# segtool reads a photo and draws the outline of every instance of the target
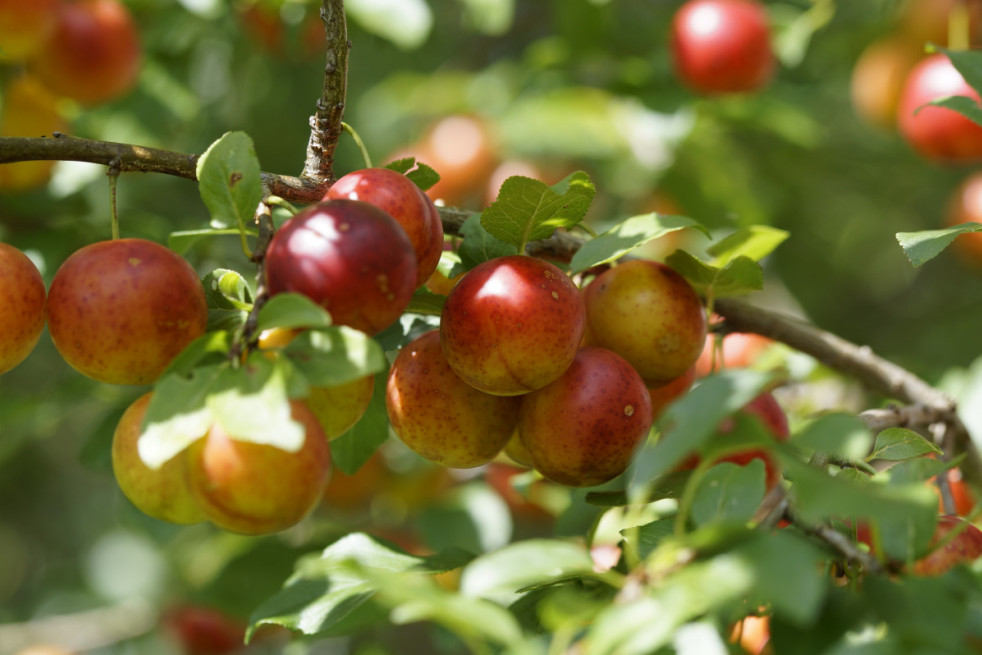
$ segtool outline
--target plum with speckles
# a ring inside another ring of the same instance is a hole
[[[518,414],[518,399],[514,397],[490,395],[464,384],[449,366],[442,350],[439,330],[430,330],[402,348],[391,367],[386,388],[386,407],[393,431],[411,449],[423,457],[450,468],[472,468],[489,462],[500,452],[516,429]]]
[[[48,325],[52,341],[65,361],[84,375],[99,381],[115,384],[139,385],[153,383],[184,348],[207,330],[208,310],[203,287],[194,269],[181,256],[162,245],[148,240],[131,238],[93,243],[78,250],[64,261],[53,278],[48,295]]]
[[[293,292],[304,294],[328,310],[335,325],[347,325],[373,336],[396,321],[408,305],[416,286],[417,273],[415,251],[404,229],[385,211],[363,200],[335,199],[319,203],[299,212],[280,227],[272,238],[265,257],[265,273],[270,294]]]
[[[564,485],[581,487],[597,485],[612,479],[626,470],[637,447],[648,433],[652,424],[651,402],[645,383],[628,362],[614,352],[598,347],[585,347],[578,352],[572,364],[560,378],[549,385],[522,397],[519,415],[519,435],[528,452],[534,468],[547,478]]]
[[[138,441],[141,434],[141,425],[153,393],[146,393],[131,404],[125,411],[115,429],[111,450],[113,472],[120,490],[136,507],[146,514],[158,519],[181,525],[197,523],[206,520],[191,493],[186,476],[186,449],[180,452],[157,469],[152,469],[145,464],[138,454]]]
[[[696,362],[704,346],[707,330],[707,321],[701,300],[689,283],[669,266],[654,261],[632,260],[609,269],[590,282],[584,290],[584,300],[592,345],[608,348],[625,358],[651,386],[664,384],[681,376]]]
[[[970,565],[982,555],[982,532],[973,524],[958,516],[943,515],[938,517],[936,528],[931,541],[931,551],[913,564],[912,571],[916,576],[938,576],[960,564]],[[948,536],[957,529],[957,534]]]
[[[543,387],[560,377],[574,359],[586,325],[584,303],[579,290],[561,269],[550,263],[533,257],[516,255],[496,258],[482,263],[465,274],[448,296],[441,317],[441,343],[450,366],[465,382],[482,391],[497,395],[520,395]]]
[[[46,290],[41,274],[30,259],[18,249],[8,244],[0,243],[0,307],[4,308],[0,314],[0,374],[9,371],[27,358],[36,345],[44,328],[46,317]]]
[[[271,534],[285,529],[297,523],[313,510],[321,499],[329,477],[331,461],[328,443],[315,415],[302,401],[293,400],[291,404],[291,418],[303,426],[306,438],[298,451],[291,452],[272,445],[242,441],[227,432],[218,424],[213,425],[205,437],[192,443],[187,450],[187,477],[191,492],[205,516],[217,526],[230,531],[252,535]]]
[[[432,200],[406,176],[394,170],[383,168],[367,168],[349,173],[336,181],[325,194],[324,200],[344,198],[368,202],[384,210],[396,220],[405,231],[415,251],[417,268],[416,287],[423,285],[437,268],[443,248],[444,234],[441,219]]]

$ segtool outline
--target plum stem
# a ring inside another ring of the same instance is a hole
[[[110,217],[111,223],[111,238],[117,241],[120,237],[118,216],[117,203],[117,185],[120,172],[117,166],[111,164],[107,174],[109,181]]]
[[[342,129],[350,135],[361,152],[364,162],[366,168],[372,168],[372,162],[366,146],[364,142],[356,130],[347,123],[342,121],[341,124]]]
[[[948,48],[951,50],[963,51],[968,49],[970,45],[970,16],[967,2],[961,1],[956,4],[952,9],[949,15],[948,26]]]

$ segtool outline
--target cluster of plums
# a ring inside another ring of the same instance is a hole
[[[119,0],[4,0],[0,5],[0,64],[9,64],[14,74],[5,76],[2,110],[0,114],[0,136],[38,136],[68,131],[68,124],[60,107],[62,99],[69,99],[85,106],[95,106],[120,98],[134,88],[141,66],[142,54],[138,27],[126,5]],[[22,190],[42,185],[49,177],[54,162],[36,161],[0,165],[0,190]]]

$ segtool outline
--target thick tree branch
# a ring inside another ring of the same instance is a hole
[[[347,86],[348,56],[351,45],[347,37],[343,0],[324,0],[321,9],[321,18],[325,25],[327,50],[324,80],[321,98],[317,101],[315,115],[310,118],[311,132],[302,177],[320,184],[330,183],[334,181],[333,168],[334,154],[342,129],[341,125],[345,107]]]

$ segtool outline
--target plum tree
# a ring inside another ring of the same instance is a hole
[[[191,444],[187,451],[187,476],[192,494],[205,516],[216,525],[229,531],[252,535],[270,534],[283,530],[297,523],[313,510],[321,499],[330,471],[330,453],[326,438],[316,418],[303,402],[295,400],[290,402],[292,418],[302,425],[306,435],[299,451],[291,452],[272,445],[239,440],[216,422],[204,437]]]
[[[31,62],[31,68],[53,93],[90,105],[104,103],[118,98],[130,91],[135,84],[142,64],[142,56],[137,25],[126,6],[118,0],[79,0],[59,3],[54,28],[38,54]]]
[[[967,96],[979,102],[979,95],[964,79],[945,54],[937,53],[925,58],[915,65],[905,80],[898,106],[898,129],[914,150],[927,159],[934,161],[968,163],[982,158],[982,128],[964,116],[946,107],[928,105],[932,101],[949,96]]]
[[[143,239],[128,238],[93,243],[76,251],[61,264],[51,283],[48,298],[48,326],[52,340],[65,361],[84,375],[103,382],[136,385],[153,383],[187,345],[206,331],[209,311],[202,285],[191,265],[175,252],[155,242]]]
[[[157,469],[150,469],[140,457],[137,446],[142,430],[142,422],[153,394],[149,391],[130,404],[120,419],[114,432],[111,452],[113,471],[120,490],[136,507],[149,516],[176,524],[192,524],[204,521],[205,517],[191,493],[186,476],[186,450],[180,452]]]
[[[645,383],[628,362],[612,351],[596,347],[587,347],[580,350],[566,372],[554,382],[521,398],[518,427],[520,437],[529,454],[533,467],[548,479],[570,486],[593,486],[611,480],[625,471],[638,445],[647,434],[652,424],[651,403]]]
[[[592,344],[610,349],[625,358],[651,386],[658,386],[681,376],[695,363],[704,346],[707,330],[705,312],[700,298],[685,279],[667,265],[647,260],[633,260],[614,266],[591,281],[584,290],[584,299]]]
[[[686,84],[698,92],[711,94],[755,91],[765,86],[774,74],[775,60],[771,46],[768,18],[764,6],[755,0],[688,0],[676,13],[671,26],[671,37],[673,60],[677,76]]]
[[[969,564],[982,556],[982,532],[975,525],[960,517],[944,515],[938,517],[937,525],[926,555],[914,562],[912,569],[913,574],[921,576],[938,576],[960,564]]]
[[[450,366],[457,375],[471,386],[491,394],[518,395],[540,388],[557,379],[571,363],[582,339],[585,325],[584,305],[579,290],[561,269],[541,259],[517,255],[496,258],[482,263],[470,270],[451,291],[441,314],[440,333],[442,347]]]
[[[386,212],[367,202],[348,199],[334,199],[313,205],[295,215],[277,230],[267,250],[265,261],[265,274],[270,293],[295,292],[304,294],[328,310],[335,324],[349,326],[370,334],[376,334],[394,322],[406,308],[416,287],[416,256],[411,242],[402,227]]]
[[[9,371],[29,356],[39,340],[46,321],[46,292],[43,278],[35,265],[23,252],[11,245],[0,242],[0,306],[4,307],[0,315],[0,333],[3,337],[0,341],[0,374]]]
[[[0,60],[23,61],[34,55],[43,45],[54,28],[58,6],[64,0],[3,0],[0,4]]]
[[[518,403],[516,398],[488,394],[462,382],[449,365],[441,345],[441,333],[432,329],[401,349],[390,370],[386,391],[386,408],[393,431],[408,447],[429,460],[454,468],[472,468],[489,462],[498,454],[515,431],[518,414]]]
[[[6,83],[0,114],[0,136],[36,136],[68,131],[68,123],[59,111],[58,100],[34,75],[23,73]],[[0,165],[0,190],[18,191],[36,188],[48,182],[55,162],[41,160],[20,162]]]
[[[416,287],[423,285],[436,269],[444,244],[444,235],[441,219],[433,202],[408,177],[391,169],[379,168],[368,168],[349,173],[337,180],[324,196],[324,200],[343,198],[368,202],[390,214],[404,229],[415,251],[417,272]]]

